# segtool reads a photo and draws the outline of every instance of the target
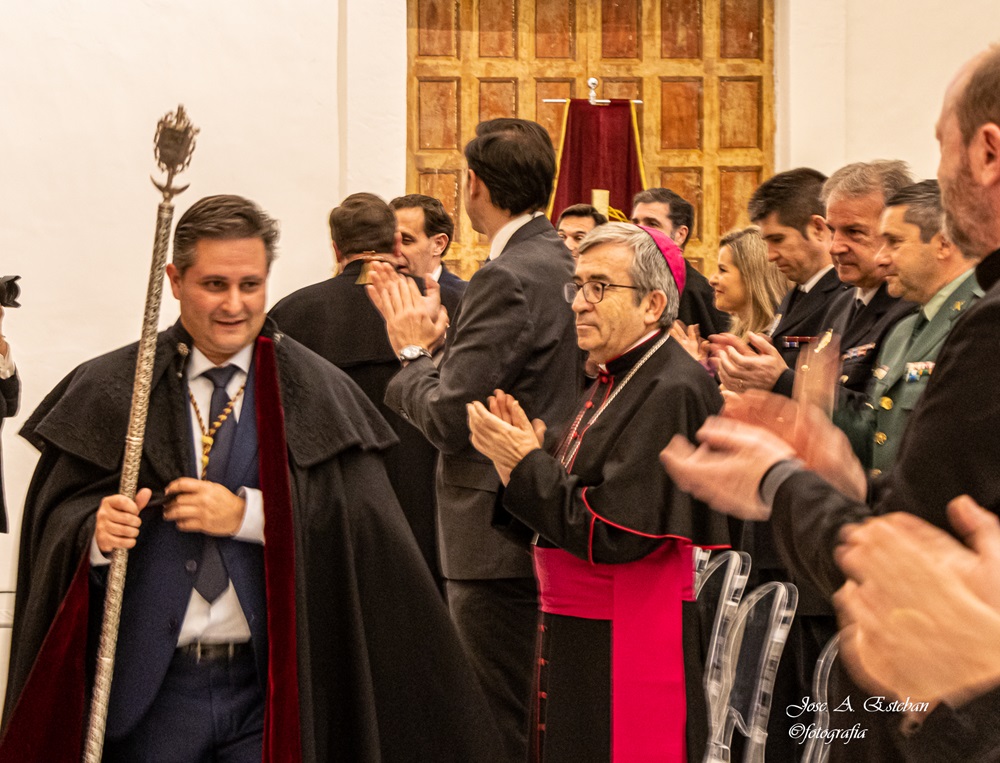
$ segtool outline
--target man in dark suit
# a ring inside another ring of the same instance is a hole
[[[608,223],[607,217],[590,204],[576,204],[565,208],[560,214],[556,226],[557,234],[576,259],[576,253],[580,243],[585,236],[596,227]]]
[[[890,296],[886,282],[886,268],[876,261],[876,255],[884,243],[878,227],[886,202],[899,191],[915,182],[904,162],[898,161],[876,161],[868,163],[854,163],[838,169],[824,185],[823,196],[827,209],[827,220],[833,234],[831,254],[841,280],[855,287],[853,291],[840,295],[831,306],[827,319],[830,328],[841,337],[841,383],[843,390],[857,398],[863,397],[869,382],[875,359],[889,330],[902,319],[916,310],[916,304]]]
[[[4,336],[0,332],[0,420],[16,415],[19,405],[20,382],[11,355],[9,344]],[[7,533],[8,527],[5,500],[2,483],[2,467],[0,467],[0,533]],[[4,308],[0,307],[0,325],[2,325],[3,313]]]
[[[537,614],[536,590],[528,548],[494,528],[501,482],[493,464],[470,445],[466,405],[503,389],[516,396],[529,416],[549,421],[567,420],[582,382],[582,360],[577,347],[573,314],[563,298],[563,285],[573,279],[573,259],[542,212],[550,194],[555,172],[555,154],[546,130],[536,123],[517,119],[497,119],[480,124],[465,150],[468,169],[464,186],[465,207],[474,228],[490,238],[490,260],[473,276],[455,317],[440,369],[431,362],[428,350],[445,329],[443,315],[433,322],[419,293],[384,266],[377,266],[370,293],[387,320],[389,339],[405,366],[390,382],[385,401],[416,425],[443,452],[437,482],[442,563],[449,606],[490,701],[507,745],[495,759],[522,762],[527,758],[528,711],[534,670],[534,648]]]
[[[393,210],[377,195],[357,192],[349,196],[329,214],[329,224],[332,242],[341,271],[336,277],[303,288],[285,297],[269,313],[281,330],[343,370],[378,408],[401,441],[385,452],[386,467],[390,481],[425,559],[439,586],[441,581],[437,556],[434,477],[438,452],[417,429],[383,403],[388,382],[399,369],[399,362],[386,336],[383,320],[366,295],[364,288],[367,279],[362,276],[367,263],[377,259],[401,266],[404,260],[400,253],[400,238]],[[412,259],[410,269],[419,272],[423,269],[415,266]]]
[[[812,168],[797,168],[776,175],[758,187],[751,198],[748,209],[752,221],[760,227],[768,249],[768,258],[794,284],[777,308],[775,319],[768,333],[785,366],[775,363],[774,372],[778,375],[769,388],[790,395],[794,376],[790,368],[795,364],[801,346],[817,337],[825,329],[824,318],[836,296],[847,289],[837,276],[830,257],[831,236],[825,217],[825,210],[820,195],[826,176]]]
[[[768,249],[768,258],[794,284],[779,305],[770,333],[771,346],[763,337],[750,339],[753,349],[730,334],[714,338],[720,377],[729,389],[736,391],[757,387],[791,395],[794,378],[793,370],[801,348],[826,331],[825,317],[833,300],[848,288],[838,277],[830,257],[831,235],[820,194],[827,176],[811,168],[798,168],[775,175],[756,189],[747,207],[751,220],[760,227]],[[828,604],[815,592],[800,584],[799,610],[788,636],[787,647],[776,678],[774,706],[783,710],[771,714],[769,721],[769,752],[778,758],[792,758],[798,753],[788,730],[793,722],[783,708],[799,702],[810,693],[813,666],[825,642],[836,628]],[[740,528],[738,547],[752,555],[752,585],[792,579],[777,552],[770,527],[765,523],[748,522]],[[747,364],[740,365],[745,357],[734,353],[738,350],[746,351]]]
[[[890,199],[880,222],[885,244],[877,259],[887,270],[887,285],[890,296],[903,298],[921,306],[920,310],[898,322],[888,334],[879,353],[863,404],[853,403],[837,411],[834,421],[851,437],[855,452],[874,477],[888,471],[894,461],[910,415],[929,383],[937,357],[955,321],[983,295],[973,274],[973,263],[950,240],[944,230],[944,217],[937,180],[928,180],[905,188]]]
[[[443,260],[453,238],[454,224],[440,200],[423,194],[410,194],[393,199],[390,204],[396,215],[397,229],[401,236],[400,252],[405,262],[400,271],[416,277],[431,277],[439,284],[441,295],[441,301],[452,318],[456,315],[459,302],[468,284],[449,270]]]
[[[679,195],[667,188],[651,188],[640,192],[634,196],[631,220],[634,224],[663,230],[683,251],[690,236],[694,225],[694,215],[693,206]],[[730,324],[729,316],[714,306],[714,291],[705,277],[686,260],[685,286],[681,299],[678,320],[689,326],[698,325],[701,336],[708,336],[726,331]]]
[[[869,163],[855,163],[841,168],[823,184],[821,198],[825,205],[826,223],[832,236],[830,253],[840,281],[855,288],[836,295],[820,323],[819,333],[831,330],[840,336],[842,357],[839,395],[841,400],[863,398],[881,342],[894,324],[917,308],[910,302],[901,303],[887,293],[884,269],[876,265],[875,258],[882,245],[878,224],[887,199],[914,181],[904,163],[899,161],[876,161]],[[750,345],[730,339],[719,343],[719,377],[728,389],[739,392],[749,389],[771,390],[787,395],[791,394],[794,376],[790,368],[796,361],[798,341],[786,340],[782,343],[796,347],[779,348],[770,346],[767,342],[751,339]],[[793,356],[787,359],[780,354],[783,348]]]
[[[846,581],[837,561],[845,561],[837,549],[846,526],[872,516],[900,512],[912,513],[943,529],[950,530],[945,507],[957,496],[966,494],[995,514],[1000,512],[1000,474],[995,465],[1000,446],[1000,407],[995,380],[1000,374],[1000,200],[1000,48],[994,46],[965,65],[949,87],[937,126],[941,155],[938,174],[949,233],[964,254],[978,263],[975,276],[986,294],[955,323],[936,360],[930,384],[911,415],[892,471],[869,487],[861,463],[852,457],[845,435],[818,416],[808,415],[812,426],[789,428],[798,413],[791,402],[772,396],[757,396],[752,407],[754,419],[772,431],[741,421],[715,420],[699,434],[711,444],[698,448],[676,439],[662,455],[669,472],[683,487],[721,511],[747,519],[771,519],[780,551],[789,566],[829,596]],[[906,744],[912,758],[951,761],[995,759],[997,744],[988,754],[969,755],[964,748],[995,730],[996,692],[981,697],[993,705],[984,712],[970,695],[954,700],[932,696],[920,698],[941,701]],[[897,715],[874,713],[867,716],[871,724],[892,727],[901,721]],[[863,750],[853,740],[848,754],[859,760]],[[906,699],[888,685],[889,699]],[[881,759],[904,759],[899,751]],[[910,619],[916,636],[920,619]],[[854,649],[871,648],[859,641]]]

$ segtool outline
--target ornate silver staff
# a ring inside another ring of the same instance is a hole
[[[168,174],[166,182],[162,184],[151,178],[164,197],[158,206],[154,246],[137,361],[119,493],[133,499],[136,492],[146,424],[163,286],[163,273],[168,250],[173,211],[172,198],[187,189],[187,185],[176,188],[172,186],[174,178],[190,164],[198,131],[189,120],[183,106],[179,105],[176,113],[168,113],[158,123],[154,139],[156,160],[160,169]],[[105,604],[84,754],[84,763],[101,763],[109,697],[113,672],[128,554],[125,549],[118,548],[113,551],[107,581]]]

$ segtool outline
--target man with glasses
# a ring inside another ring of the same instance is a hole
[[[683,493],[663,474],[657,459],[659,444],[677,433],[694,433],[708,416],[719,411],[723,402],[714,380],[667,333],[677,314],[685,267],[679,248],[659,231],[612,222],[593,231],[581,243],[575,277],[564,289],[575,313],[579,348],[588,352],[600,375],[567,421],[545,422],[562,428],[562,441],[543,444],[545,425],[529,406],[498,390],[487,406],[477,401],[468,406],[472,444],[492,461],[504,484],[503,507],[532,538],[541,614],[533,730],[539,761],[701,759],[706,733],[696,620],[685,621],[683,599],[691,597],[691,547],[728,545],[726,520]]]

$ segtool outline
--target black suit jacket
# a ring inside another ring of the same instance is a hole
[[[704,337],[728,331],[730,324],[730,316],[716,308],[714,302],[714,291],[708,281],[689,261],[685,260],[685,287],[681,295],[679,306],[678,319],[688,325],[699,324],[700,334]]]
[[[1000,449],[1000,397],[996,393],[996,381],[1000,373],[1000,249],[983,260],[975,274],[986,295],[956,321],[939,354],[925,392],[911,414],[894,468],[871,488],[868,505],[848,499],[811,471],[801,471],[786,479],[776,493],[771,522],[778,549],[787,566],[798,576],[807,578],[828,598],[845,581],[833,558],[840,531],[845,524],[896,511],[910,512],[950,532],[946,516],[947,502],[965,492],[993,513],[1000,513],[1000,473],[995,462]],[[896,716],[876,714],[868,716],[882,724],[895,724]],[[959,732],[955,738],[976,739],[974,732]],[[957,753],[957,760],[981,759]],[[920,744],[931,749],[926,738]]]
[[[831,268],[808,292],[804,293],[794,287],[787,293],[776,311],[776,325],[770,334],[773,342],[789,369],[783,373],[774,387],[774,391],[787,396],[791,395],[794,378],[794,369],[800,350],[800,343],[796,340],[790,340],[789,337],[817,337],[827,328],[826,317],[832,303],[850,287],[840,281],[835,270]]]
[[[864,395],[872,376],[873,366],[885,338],[898,321],[911,314],[919,308],[915,303],[892,297],[888,294],[887,284],[883,283],[866,307],[862,308],[851,321],[851,315],[856,297],[856,289],[851,289],[838,296],[831,305],[826,320],[828,327],[841,337],[841,349],[842,357],[840,383],[843,389],[855,395]]]
[[[20,382],[16,371],[13,376],[5,380],[0,380],[0,419],[15,416],[18,410],[19,404]],[[2,456],[0,456],[0,532],[4,533],[8,532],[8,524],[3,486],[2,471]]]
[[[363,265],[362,260],[353,260],[336,277],[303,288],[284,298],[273,307],[270,314],[282,331],[343,370],[378,408],[401,441],[385,452],[385,462],[390,481],[430,568],[437,578],[438,570],[435,524],[435,500],[434,477],[438,452],[420,432],[383,403],[389,380],[399,371],[400,363],[388,340],[384,320],[370,301],[363,285],[356,283]]]
[[[572,279],[574,261],[546,217],[533,218],[515,232],[499,257],[487,263],[473,276],[452,323],[448,344],[439,369],[426,357],[409,364],[389,384],[385,402],[413,422],[442,453],[437,487],[442,568],[445,578],[473,580],[531,577],[533,573],[528,549],[494,529],[492,522],[501,484],[493,464],[470,445],[465,405],[475,400],[484,401],[498,388],[514,395],[530,418],[540,418],[555,429],[572,415],[575,398],[582,384],[582,359],[577,346],[574,315],[563,297],[563,285]]]
[[[442,262],[442,271],[438,282],[440,289],[441,301],[447,310],[449,318],[453,320],[456,316],[459,303],[468,285],[468,281],[463,280],[449,270],[446,265]]]

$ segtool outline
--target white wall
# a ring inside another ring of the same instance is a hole
[[[341,177],[344,194],[366,191],[378,194],[387,200],[405,193],[407,44],[405,0],[345,0],[342,50],[348,75],[342,79],[343,157]]]
[[[908,161],[919,177],[935,177],[938,154],[934,130],[944,90],[961,63],[1000,37],[1000,5],[994,0],[877,0],[776,0],[776,79],[778,131],[776,145],[776,164],[778,171],[807,164],[829,173],[845,163],[880,158],[898,158]]]

